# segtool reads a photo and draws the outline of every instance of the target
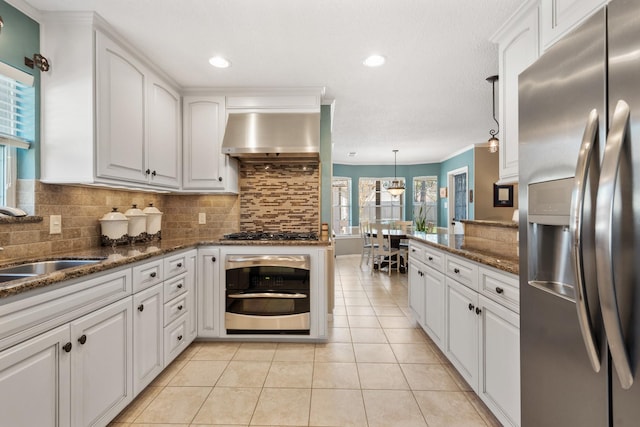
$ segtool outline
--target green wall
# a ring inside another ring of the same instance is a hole
[[[413,220],[413,212],[410,208],[413,197],[413,178],[419,176],[438,176],[438,188],[447,187],[447,176],[448,172],[464,167],[468,167],[468,189],[474,189],[474,149],[470,149],[440,163],[412,165],[397,165],[397,177],[404,177],[407,187],[405,195],[405,220]],[[381,178],[394,176],[394,165],[353,165],[333,164],[333,176],[352,178],[352,225],[359,225],[358,186],[359,177]],[[447,198],[438,198],[438,227],[447,227],[447,211],[445,207],[448,202]],[[474,203],[469,203],[469,219],[474,219]]]
[[[39,53],[39,24],[4,1],[0,0],[0,15],[5,23],[0,34],[0,61],[26,72],[35,76],[34,84],[36,88],[36,115],[35,119],[36,127],[35,136],[36,140],[29,150],[18,149],[18,178],[27,179],[39,178],[40,152],[39,148],[40,130],[40,72],[24,65],[24,57],[32,57],[35,53]],[[42,54],[46,57],[46,52]]]
[[[320,135],[320,161],[322,166],[321,173],[321,222],[329,224],[329,235],[331,235],[331,207],[332,203],[331,199],[332,195],[331,192],[332,162],[331,164],[332,152],[331,123],[331,105],[321,105],[321,112]]]
[[[439,178],[439,187],[448,187],[447,178],[447,174],[451,171],[464,167],[468,167],[468,180],[467,185],[469,189],[474,189],[474,149],[470,148],[469,150],[448,159],[441,163],[441,166]],[[446,207],[449,199],[439,199],[438,220],[438,225],[441,227],[447,227],[448,210]],[[474,203],[468,203],[469,220],[474,218]]]
[[[394,177],[394,165],[353,165],[333,164],[333,176],[351,178],[352,184],[352,192],[351,196],[352,204],[352,225],[359,225],[358,187],[359,177],[376,178]],[[397,165],[397,177],[405,177],[406,188],[404,200],[405,200],[405,220],[413,220],[413,213],[411,208],[413,197],[413,178],[419,176],[440,176],[440,164],[421,164],[417,165]]]

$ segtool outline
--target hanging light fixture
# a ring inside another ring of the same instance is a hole
[[[397,166],[396,162],[397,160],[397,152],[400,150],[395,149],[391,151],[395,152],[394,153],[394,180],[392,180],[391,184],[387,186],[387,191],[393,196],[399,196],[403,194],[405,190],[405,186],[404,183],[397,179],[397,172],[396,174]]]
[[[494,153],[498,151],[499,144],[499,140],[496,136],[499,132],[499,124],[496,118],[495,107],[495,83],[499,77],[498,75],[494,75],[487,78],[486,80],[492,84],[492,96],[493,118],[497,126],[497,130],[492,129],[489,131],[490,135],[488,142],[489,153]]]

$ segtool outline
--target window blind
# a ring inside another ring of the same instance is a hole
[[[28,149],[30,145],[35,139],[35,90],[33,86],[25,84],[6,74],[0,68],[0,145],[14,146],[20,148]]]

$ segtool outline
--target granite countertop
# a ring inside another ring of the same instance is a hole
[[[173,240],[162,240],[145,243],[112,247],[97,247],[92,249],[71,251],[53,254],[49,254],[37,257],[4,263],[0,263],[0,268],[40,261],[67,259],[101,259],[101,262],[62,270],[51,273],[0,283],[0,299],[16,295],[27,291],[41,288],[67,280],[85,276],[155,257],[164,255],[175,251],[209,245],[246,246],[329,246],[332,241],[242,241],[220,240],[175,239]]]
[[[519,222],[510,221],[488,220],[461,220],[462,223],[467,224],[485,226],[501,227],[506,228],[511,228],[518,229],[519,225]]]
[[[517,248],[513,248],[501,242],[493,241],[476,237],[468,237],[462,234],[448,234],[440,233],[434,234],[416,232],[408,236],[408,238],[421,242],[456,255],[517,275],[519,272],[519,259],[517,255]]]

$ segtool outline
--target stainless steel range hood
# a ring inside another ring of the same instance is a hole
[[[287,160],[299,158],[310,159],[319,159],[320,143],[320,113],[229,113],[222,145],[222,153],[243,159],[256,159],[275,160],[280,158]]]

